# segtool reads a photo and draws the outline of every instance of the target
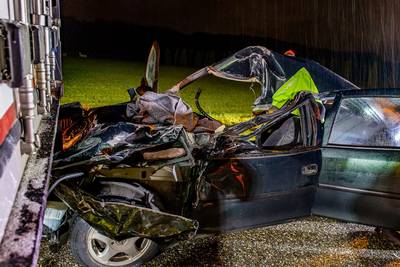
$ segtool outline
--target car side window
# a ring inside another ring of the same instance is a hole
[[[329,139],[329,144],[340,145],[368,146],[373,147],[400,147],[400,98],[388,97],[355,97],[353,98],[346,98],[342,99],[338,112],[337,112]]]
[[[300,120],[298,116],[292,115],[287,118],[273,127],[266,129],[260,136],[259,140],[259,144],[263,149],[284,150],[289,150],[297,146],[301,143],[300,124]]]

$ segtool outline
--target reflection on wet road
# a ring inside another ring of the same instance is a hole
[[[340,222],[333,220],[317,217],[308,218],[280,225],[207,237],[200,237],[194,240],[182,242],[172,248],[168,249],[150,262],[147,266],[268,266],[400,266],[400,247],[396,246],[379,234],[375,232],[373,227]],[[66,246],[62,249],[61,253],[53,254],[49,252],[46,244],[44,242],[40,262],[44,266],[76,266]]]

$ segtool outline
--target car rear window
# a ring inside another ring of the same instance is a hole
[[[400,147],[400,98],[378,97],[362,97],[360,98],[346,98],[342,99],[340,106],[333,125],[329,140],[329,144],[380,147]]]

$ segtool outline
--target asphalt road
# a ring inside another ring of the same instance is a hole
[[[165,251],[146,265],[150,266],[400,266],[400,246],[395,245],[381,235],[375,232],[373,227],[340,222],[334,220],[317,217],[312,217],[280,225],[213,236],[202,237],[189,241],[181,242],[176,246]],[[67,244],[57,253],[50,253],[46,242],[42,242],[40,266],[62,267],[67,266],[78,266],[71,255]]]

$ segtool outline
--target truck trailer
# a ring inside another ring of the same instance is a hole
[[[60,32],[60,5],[59,0],[0,0],[0,266],[32,266],[36,265],[38,258],[46,200],[49,175],[51,170],[53,147],[58,112],[59,100],[63,93]]]

